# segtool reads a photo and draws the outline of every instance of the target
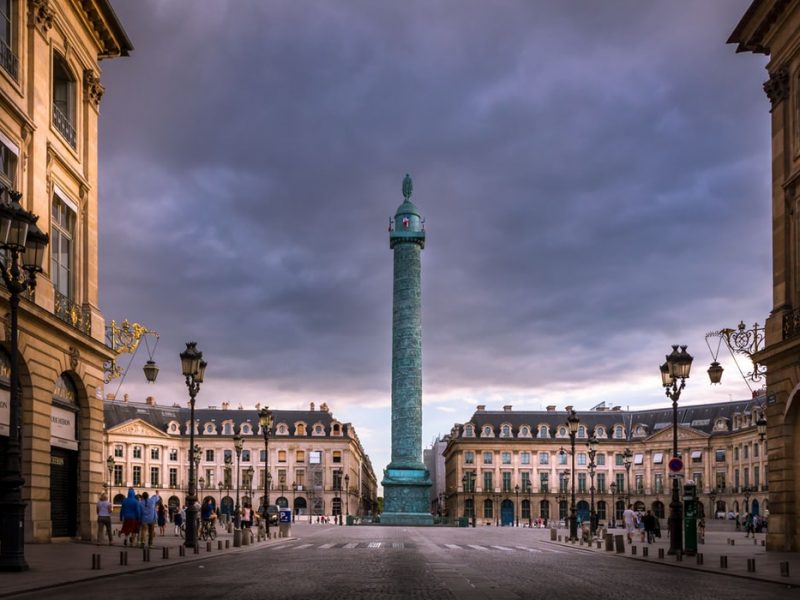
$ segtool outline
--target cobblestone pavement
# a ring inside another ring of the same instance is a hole
[[[297,539],[275,543],[246,553],[216,557],[194,563],[174,565],[145,572],[63,586],[59,589],[21,595],[16,597],[73,599],[104,596],[122,599],[221,598],[243,600],[270,598],[305,599],[366,599],[399,598],[421,599],[488,599],[497,600],[524,598],[617,599],[744,599],[798,598],[798,590],[779,585],[675,568],[596,553],[548,542],[544,531],[526,529],[488,528],[467,529],[437,528],[304,526],[295,526],[293,534]]]

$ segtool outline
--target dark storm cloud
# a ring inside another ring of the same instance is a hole
[[[105,63],[101,131],[101,300],[106,316],[142,321],[161,331],[165,384],[176,384],[177,354],[183,341],[197,338],[226,394],[246,386],[316,397],[332,393],[355,400],[388,400],[391,312],[391,259],[385,226],[401,200],[400,182],[406,170],[414,176],[415,200],[427,217],[428,245],[423,256],[426,391],[540,388],[544,385],[592,385],[649,371],[673,341],[686,341],[705,363],[704,332],[744,320],[763,319],[769,308],[768,103],[761,90],[763,58],[736,54],[724,41],[750,2],[406,2],[117,2],[115,6],[136,48],[131,57]],[[182,394],[178,383],[163,395]]]

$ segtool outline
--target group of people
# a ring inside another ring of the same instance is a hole
[[[656,538],[661,538],[660,520],[648,509],[644,515],[639,514],[633,510],[633,505],[629,504],[627,508],[623,513],[623,521],[625,526],[628,543],[632,543],[634,534],[639,531],[641,542],[654,543]]]
[[[136,494],[134,488],[129,488],[127,497],[122,501],[120,512],[120,518],[122,525],[119,534],[123,539],[123,545],[136,545],[137,541],[142,548],[146,542],[148,546],[152,547],[155,536],[155,528],[159,528],[159,534],[163,536],[167,518],[167,510],[158,492],[150,495],[146,492]],[[97,504],[98,526],[97,544],[102,543],[104,531],[107,536],[109,545],[113,545],[113,536],[111,526],[112,507],[106,494],[102,493]]]

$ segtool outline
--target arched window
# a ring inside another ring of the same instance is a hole
[[[529,437],[530,435],[529,428],[526,426],[522,426],[519,431],[519,437]]]
[[[474,518],[474,506],[473,499],[470,498],[465,500],[464,505],[464,516],[468,518]]]
[[[540,424],[538,432],[539,430],[538,437],[541,438],[548,438],[550,437],[549,433],[549,429],[547,425],[541,425]]]
[[[614,433],[613,435],[614,439],[624,439],[625,437],[624,433],[624,429],[622,425],[616,425],[614,428]]]
[[[306,434],[306,427],[304,423],[297,423],[295,427],[295,435],[298,436],[305,436]]]
[[[598,426],[595,431],[595,436],[598,438],[606,438],[606,432],[604,427],[600,426]]]
[[[607,516],[606,515],[607,506],[605,501],[601,500],[597,502],[597,516],[598,520],[606,520]]]
[[[53,53],[53,83],[52,87],[53,99],[53,124],[55,128],[74,149],[76,146],[76,119],[75,115],[76,95],[75,79],[64,58],[59,53]]]
[[[503,425],[501,431],[501,437],[508,438],[506,437],[511,437],[511,427],[508,425]]]
[[[483,427],[482,433],[482,437],[493,437],[493,432],[491,426],[487,425]]]
[[[579,438],[585,438],[586,436],[586,430],[585,426],[582,425],[578,427],[577,436]]]
[[[558,430],[558,437],[567,437],[567,431],[565,427],[560,427]]]

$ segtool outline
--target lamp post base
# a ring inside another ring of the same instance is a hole
[[[0,572],[20,572],[29,570],[29,566],[25,560],[24,551],[24,531],[23,526],[24,522],[25,502],[18,499],[5,499],[0,502],[0,532],[3,542],[0,548]]]

